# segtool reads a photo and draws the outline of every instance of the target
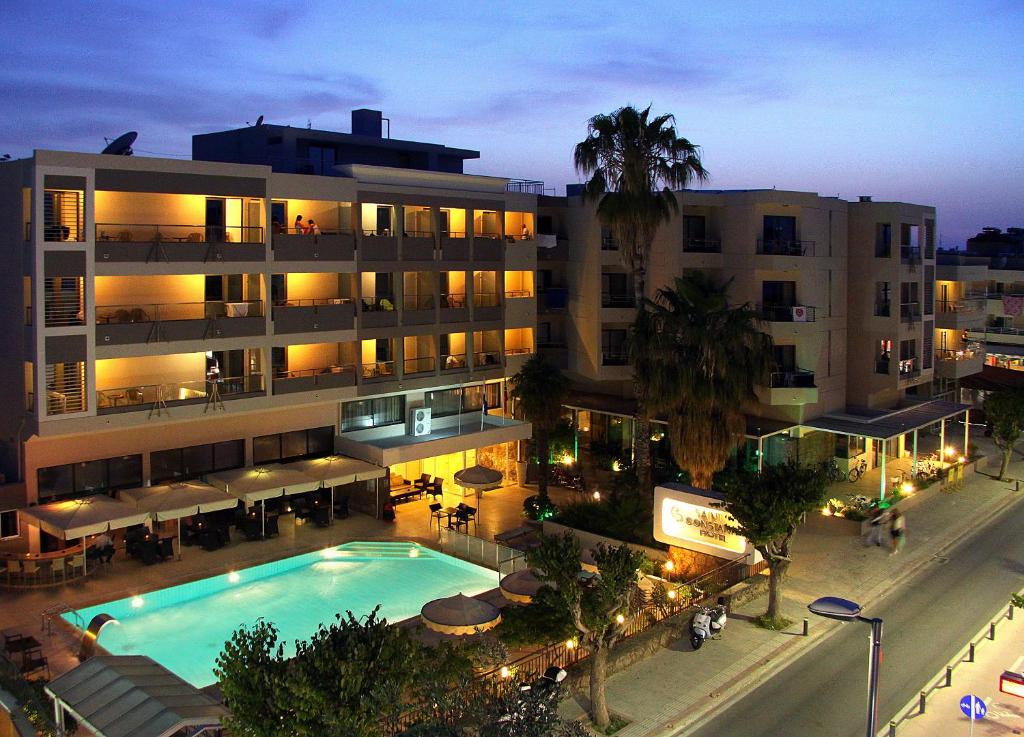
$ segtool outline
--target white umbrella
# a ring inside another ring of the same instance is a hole
[[[333,519],[334,495],[334,487],[348,484],[353,482],[383,477],[386,473],[386,469],[368,462],[339,455],[333,455],[320,458],[310,459],[281,464],[280,468],[298,471],[318,481],[321,487],[330,489],[331,495],[331,515]]]
[[[200,481],[188,481],[184,482],[130,489],[119,492],[119,498],[150,514],[153,520],[158,522],[173,519],[177,519],[178,529],[178,557],[181,558],[181,518],[198,514],[230,509],[237,505],[238,499],[211,485]]]
[[[293,469],[286,469],[279,465],[269,465],[260,467],[239,469],[207,475],[207,481],[214,486],[243,501],[249,506],[259,501],[261,508],[261,533],[265,535],[265,514],[262,514],[265,500],[293,494],[305,493],[319,488],[319,481]]]

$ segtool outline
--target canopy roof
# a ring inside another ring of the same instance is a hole
[[[373,479],[382,477],[387,473],[384,468],[365,461],[338,455],[332,455],[327,457],[297,461],[279,465],[284,469],[297,471],[316,480],[324,487],[342,486],[353,482]]]
[[[499,487],[504,475],[498,471],[478,465],[475,465],[464,469],[454,474],[454,479],[455,483],[462,487],[481,490],[489,490]]]
[[[882,440],[886,440],[917,429],[923,429],[940,421],[963,413],[972,407],[939,399],[916,403],[907,407],[894,410],[870,410],[862,408],[856,410],[848,409],[846,414],[829,414],[804,422],[803,426],[813,429],[854,436],[862,436]]]
[[[248,504],[271,498],[308,492],[320,488],[320,482],[303,473],[275,464],[265,466],[245,468],[211,474],[207,476],[209,483]]]
[[[84,726],[98,737],[167,737],[185,728],[218,726],[228,711],[212,698],[146,656],[95,656],[50,682],[44,689]]]
[[[435,600],[424,605],[421,610],[421,618],[428,628],[444,634],[465,635],[489,629],[497,625],[501,620],[500,610],[492,604],[460,594],[454,596]]]
[[[155,521],[173,520],[198,514],[234,508],[238,502],[237,498],[227,494],[222,490],[201,481],[188,481],[184,482],[130,489],[119,492],[120,499],[150,514]]]
[[[57,502],[18,510],[21,516],[36,524],[50,534],[63,539],[77,539],[92,535],[145,523],[149,517],[149,513],[124,502],[116,501],[104,495],[96,495],[82,499]]]
[[[508,600],[519,603],[530,603],[542,587],[546,584],[537,577],[531,569],[525,569],[510,574],[502,578],[499,585],[501,592]]]

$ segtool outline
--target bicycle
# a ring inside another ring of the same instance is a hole
[[[847,476],[839,466],[834,457],[826,466],[826,475],[829,482],[833,483],[845,480]]]
[[[867,470],[867,463],[866,459],[861,459],[858,464],[850,469],[847,479],[851,484],[859,480]]]

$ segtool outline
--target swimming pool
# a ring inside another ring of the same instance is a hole
[[[460,593],[470,596],[497,587],[497,573],[413,543],[355,542],[234,572],[77,610],[86,624],[97,614],[107,613],[120,622],[103,628],[98,644],[112,654],[147,655],[198,687],[213,684],[215,659],[234,630],[261,617],[279,627],[279,639],[294,653],[294,640],[308,638],[321,622],[331,622],[337,612],[351,611],[358,617],[368,614],[380,603],[380,615],[394,623],[417,615],[427,601]],[[70,613],[62,616],[73,624],[76,616]]]

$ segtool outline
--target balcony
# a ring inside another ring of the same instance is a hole
[[[362,230],[358,249],[358,254],[360,261],[396,261],[398,257],[398,242],[396,237],[387,230]]]
[[[563,310],[567,307],[567,299],[568,293],[566,287],[549,287],[539,293],[538,311],[543,312],[547,312]]]
[[[473,258],[474,262],[489,262],[502,261],[504,256],[504,248],[500,234],[492,233],[476,234],[473,239]]]
[[[273,383],[273,394],[278,395],[309,391],[315,391],[356,386],[356,371],[354,365],[335,365],[321,368],[313,368],[282,372],[274,376]]]
[[[921,370],[918,359],[915,357],[905,359],[900,359],[898,368],[900,380],[904,380],[915,379],[921,375]]]
[[[361,364],[361,375],[363,383],[379,382],[397,379],[395,361],[391,360],[379,360]]]
[[[449,372],[468,371],[468,361],[465,353],[461,354],[442,354],[440,358],[440,364],[442,373]]]
[[[287,334],[344,330],[353,330],[355,326],[355,306],[350,298],[324,298],[322,299],[303,299],[282,301],[274,304],[272,312],[274,334]]]
[[[905,245],[900,247],[900,260],[902,264],[917,264],[921,263],[921,248],[914,246],[907,246]]]
[[[420,357],[408,357],[403,360],[403,375],[406,377],[425,374],[434,374],[436,367],[436,359],[432,356],[424,356]]]
[[[359,318],[359,329],[369,328],[392,327],[397,325],[397,312],[395,311],[393,295],[377,295],[361,298],[361,310]]]
[[[255,226],[237,227],[209,227],[201,225],[96,223],[96,262],[128,262],[233,262],[264,261],[266,256],[263,228]]]
[[[489,351],[482,351],[474,352],[473,357],[473,369],[475,372],[491,370],[499,370],[503,368],[502,352],[498,350],[491,350]]]
[[[226,401],[265,395],[263,374],[251,374],[247,376],[221,378],[215,382],[200,380],[147,384],[97,390],[97,410],[99,414],[110,414],[164,407],[194,404],[202,404],[221,400]]]
[[[447,262],[458,261],[470,261],[470,254],[471,242],[466,233],[459,231],[446,231],[441,233],[441,251],[442,259]]]
[[[792,369],[774,372],[770,376],[769,386],[758,391],[759,400],[772,406],[813,404],[818,401],[818,390],[815,384],[815,377],[814,372],[800,369]]]
[[[602,308],[620,309],[623,308],[630,309],[635,308],[635,297],[631,294],[602,293],[601,298],[601,304]]]
[[[469,321],[469,310],[467,306],[465,293],[449,293],[445,294],[441,294],[440,311],[440,321],[443,323],[460,323]]]
[[[874,308],[874,316],[889,317],[891,313],[891,302],[887,301],[883,302],[876,302]]]
[[[537,247],[537,257],[539,261],[568,261],[568,241],[552,235],[541,234],[537,236],[538,249]]]
[[[968,298],[959,300],[941,300],[936,302],[936,320],[935,324],[937,328],[958,330],[971,329],[978,329],[983,327],[987,316],[986,303],[985,298]]]
[[[494,321],[502,319],[502,309],[498,293],[484,292],[482,293],[474,293],[473,298],[473,321]]]
[[[435,243],[434,234],[429,231],[404,231],[402,245],[402,261],[435,261]]]
[[[601,239],[601,251],[618,251],[619,249],[618,243],[615,237],[610,234],[602,234]]]
[[[402,321],[403,325],[413,325],[432,324],[437,321],[436,303],[433,294],[423,294],[421,295],[406,295],[403,299],[403,308]]]
[[[814,251],[815,241],[801,240],[769,239],[758,239],[756,245],[756,253],[763,255],[792,256],[814,256]]]
[[[771,322],[795,323],[815,322],[815,309],[813,306],[793,305],[780,305],[766,304],[759,306],[759,311],[763,316],[764,320]]]
[[[627,353],[623,352],[602,352],[602,357],[601,366],[627,366],[629,363],[629,358]]]
[[[538,343],[537,348],[537,352],[545,355],[554,365],[563,370],[568,369],[568,351],[566,343],[552,343]]]
[[[62,278],[46,278],[44,286],[44,326],[51,327],[81,326],[85,324],[84,305],[84,277],[64,277]],[[26,312],[27,324],[31,324],[32,309],[29,305]]]
[[[266,334],[262,300],[243,301],[216,301],[129,305],[108,305],[96,307],[96,339],[98,345],[124,345],[131,344],[259,336]]]
[[[1008,345],[1019,346],[1024,345],[1024,328],[993,326],[986,326],[978,329],[970,329],[967,331],[968,339],[972,341],[983,342],[989,342],[998,345]]]
[[[890,359],[886,358],[877,358],[875,362],[875,374],[881,374],[888,375],[890,366]]]
[[[721,241],[714,239],[688,238],[684,240],[683,251],[687,253],[721,253]]]
[[[916,302],[911,302],[907,303],[901,303],[900,308],[900,313],[901,321],[905,323],[910,323],[919,322],[921,319],[921,314],[920,303]]]
[[[328,261],[353,261],[355,254],[355,235],[349,231],[325,231],[318,234],[297,234],[277,233],[273,234],[273,257],[275,261],[313,262]]]
[[[984,350],[969,348],[955,349],[941,349],[936,352],[936,359],[935,372],[937,376],[949,379],[960,379],[981,372],[984,365],[985,355]]]

